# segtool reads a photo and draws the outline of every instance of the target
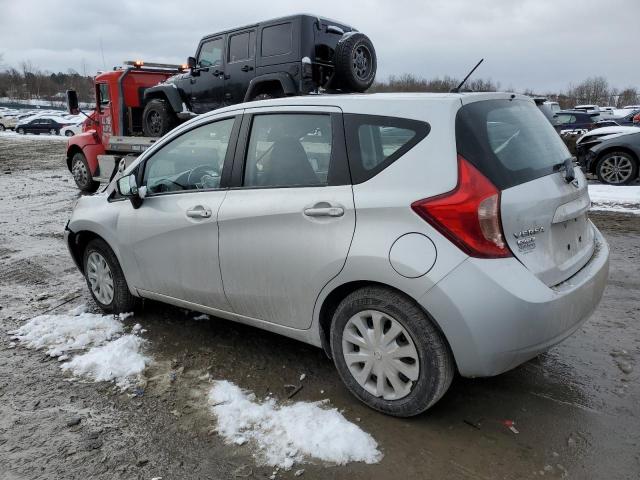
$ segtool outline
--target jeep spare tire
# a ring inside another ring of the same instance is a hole
[[[151,99],[144,108],[142,121],[143,125],[143,132],[146,137],[160,137],[172,130],[177,123],[176,117],[168,103],[162,99]]]
[[[372,84],[374,80],[377,68],[377,62],[375,50],[371,41],[365,34],[358,32],[347,32],[339,41],[335,50],[335,74],[334,87],[340,89],[349,91],[362,92],[366,91]]]

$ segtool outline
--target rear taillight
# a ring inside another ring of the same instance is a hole
[[[511,252],[506,244],[502,230],[500,218],[500,191],[472,165],[461,156],[458,156],[458,184],[454,190],[444,194],[414,202],[411,206],[414,211],[438,230],[467,254],[474,257],[485,258],[502,258],[511,256]]]

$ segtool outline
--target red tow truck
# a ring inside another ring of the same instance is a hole
[[[145,63],[138,60],[125,62],[124,66],[115,68],[111,71],[100,73],[95,77],[95,87],[96,103],[94,111],[88,115],[83,125],[82,133],[69,138],[66,156],[67,166],[80,190],[93,193],[99,188],[100,182],[110,182],[122,159],[127,164],[158,139],[142,137],[142,126],[143,98],[145,89],[156,85],[184,70],[186,66],[151,63]],[[69,110],[74,113],[79,113],[77,95],[75,91],[67,91]]]

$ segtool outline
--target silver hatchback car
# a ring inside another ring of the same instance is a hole
[[[571,154],[529,97],[498,93],[458,94],[393,94],[312,96],[261,101],[220,109],[183,124],[148,149],[100,194],[80,198],[65,231],[69,249],[97,304],[108,313],[134,309],[138,298],[153,299],[276,332],[323,348],[332,359],[349,391],[372,408],[398,417],[420,414],[444,396],[456,371],[467,377],[490,376],[512,369],[572,334],[595,309],[602,295],[608,273],[608,245],[586,215],[590,204],[585,176],[572,166]]]

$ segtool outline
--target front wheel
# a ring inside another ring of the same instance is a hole
[[[70,137],[74,135],[73,131],[69,130],[65,131],[65,137]]]
[[[628,153],[620,151],[606,153],[598,162],[596,168],[596,173],[599,180],[603,183],[614,185],[625,185],[631,183],[638,175],[638,163],[636,159]]]
[[[134,310],[136,303],[136,299],[130,292],[116,256],[106,242],[98,238],[89,242],[85,250],[83,259],[84,273],[91,295],[102,310],[109,313],[122,313]]]
[[[334,315],[331,328],[331,350],[335,364],[340,376],[347,387],[356,397],[373,409],[394,416],[407,417],[419,414],[435,404],[449,388],[455,371],[453,358],[444,336],[415,302],[407,297],[393,290],[381,287],[366,287],[351,293],[339,305]]]
[[[93,177],[87,162],[86,158],[83,153],[79,152],[74,154],[71,165],[71,172],[73,175],[75,183],[80,190],[85,192],[92,193],[96,191],[99,187],[99,182],[94,181]]]
[[[4,125],[2,124],[0,124],[0,131],[5,131],[6,129]]]
[[[17,131],[18,134],[22,134],[23,136],[25,134],[25,130],[22,128],[18,128]]]
[[[49,133],[51,134],[49,135],[58,135],[58,131],[55,129],[50,129]]]
[[[164,135],[174,128],[177,123],[177,120],[175,115],[166,101],[162,99],[152,99],[145,107],[143,113],[143,131],[146,137],[160,137]]]

